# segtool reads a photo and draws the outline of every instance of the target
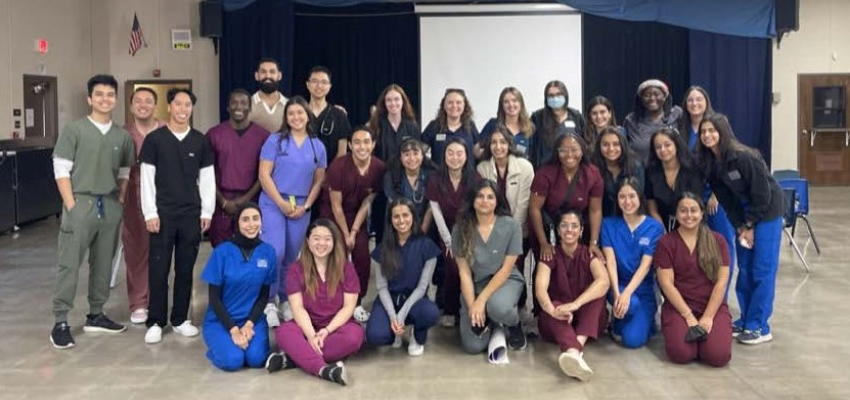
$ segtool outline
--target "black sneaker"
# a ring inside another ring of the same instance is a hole
[[[265,366],[266,370],[270,373],[276,372],[282,370],[292,369],[296,366],[292,360],[286,354],[282,353],[271,353],[267,359]]]
[[[339,384],[346,387],[347,381],[347,377],[346,373],[345,368],[341,361],[334,364],[329,364],[324,367],[320,370],[319,377],[322,379]]]
[[[508,335],[508,339],[507,339],[509,348],[513,350],[521,350],[525,348],[527,344],[527,340],[522,328],[522,324],[518,323],[517,325],[510,327],[506,327]]]
[[[104,313],[94,315],[88,314],[84,330],[86,332],[95,332],[118,333],[123,332],[127,328],[124,326],[116,323],[108,318]]]
[[[65,321],[60,323],[56,323],[53,328],[50,335],[50,340],[53,346],[58,349],[67,349],[75,346],[75,343],[70,331],[70,327]]]

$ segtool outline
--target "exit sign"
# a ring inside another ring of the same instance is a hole
[[[38,40],[37,38],[35,45],[36,49],[39,53],[44,54],[48,53],[49,49],[49,41],[43,38],[39,38]]]

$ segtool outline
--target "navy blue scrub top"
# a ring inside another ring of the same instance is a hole
[[[409,294],[415,289],[419,282],[425,264],[429,259],[436,258],[440,253],[439,247],[429,238],[422,236],[416,236],[408,239],[406,243],[401,248],[401,262],[399,265],[400,269],[394,277],[388,279],[388,289],[390,293],[404,293]],[[381,256],[382,244],[380,244],[372,251],[371,256],[374,261],[380,264],[381,260]]]

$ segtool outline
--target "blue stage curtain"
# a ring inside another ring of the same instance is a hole
[[[767,39],[745,38],[698,31],[690,31],[690,77],[693,84],[703,86],[709,92],[714,110],[727,115],[735,133],[741,142],[760,151],[769,166],[771,162],[771,133],[772,53],[771,41]]]
[[[621,124],[626,115],[633,110],[637,87],[644,80],[654,78],[660,79],[670,86],[673,103],[678,104],[681,100],[684,91],[689,85],[689,51],[688,30],[664,24],[652,22],[636,22],[616,20],[585,14],[582,21],[583,29],[583,79],[584,105],[594,95],[603,95],[613,102],[618,123]]]
[[[369,108],[377,99],[384,87],[391,83],[396,83],[403,87],[417,111],[419,95],[419,23],[411,3],[399,4],[366,4],[349,7],[326,8],[295,4],[295,27],[293,93],[310,97],[306,87],[309,70],[318,64],[327,67],[332,71],[332,87],[328,101],[344,106],[348,112],[349,119],[353,126],[368,122]]]
[[[222,120],[227,119],[227,96],[233,88],[244,88],[253,93],[258,88],[253,76],[260,58],[269,57],[274,58],[279,62],[283,77],[280,90],[285,94],[291,93],[293,54],[293,6],[291,0],[257,0],[239,10],[223,12],[223,35],[220,41],[219,63],[220,67],[220,115]]]

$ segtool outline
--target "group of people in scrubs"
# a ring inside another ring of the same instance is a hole
[[[169,119],[161,122],[151,116],[158,99],[155,91],[141,87],[131,94],[132,123],[123,130],[110,122],[118,84],[110,76],[96,76],[88,83],[92,115],[66,126],[54,153],[54,171],[64,204],[51,341],[56,348],[74,347],[68,321],[83,253],[91,249],[92,268],[86,332],[120,332],[126,329],[102,313],[109,289],[104,290],[122,218],[132,323],[146,323],[145,343],[159,343],[169,322],[174,333],[191,338],[201,332],[188,318],[193,269],[202,233],[207,231],[214,248],[200,277],[208,284],[209,306],[202,328],[210,363],[225,371],[263,367],[272,372],[294,368],[344,386],[349,380],[343,359],[357,352],[364,343],[406,348],[409,356],[423,356],[431,327],[457,328],[462,350],[473,355],[485,351],[494,337],[504,337],[508,348],[518,351],[527,347],[527,331],[537,330],[543,340],[559,345],[558,365],[566,375],[585,382],[594,372],[583,356],[588,342],[608,334],[625,348],[641,348],[660,330],[671,362],[700,361],[719,368],[730,361],[733,337],[746,345],[771,341],[770,327],[784,200],[759,153],[737,141],[727,118],[713,110],[704,88],[689,88],[682,108],[672,105],[668,87],[657,79],[639,85],[633,110],[618,127],[611,102],[599,95],[589,101],[586,116],[571,107],[565,83],[550,81],[544,88],[545,107],[530,114],[518,89],[509,86],[500,94],[495,116],[478,132],[469,100],[462,89],[447,89],[435,116],[422,133],[406,91],[394,83],[381,92],[367,125],[351,127],[344,107],[328,103],[332,72],[321,66],[311,70],[306,84],[311,96],[286,98],[277,89],[282,76],[275,60],[262,59],[256,71],[257,94],[236,88],[228,97],[229,118],[203,135],[189,125],[196,97],[189,88],[172,89],[167,96]],[[726,299],[737,254],[739,318],[733,321]],[[175,275],[172,311],[168,313],[168,278],[173,252]],[[363,304],[371,282],[378,292],[369,312]],[[114,146],[115,155],[91,150]]]

